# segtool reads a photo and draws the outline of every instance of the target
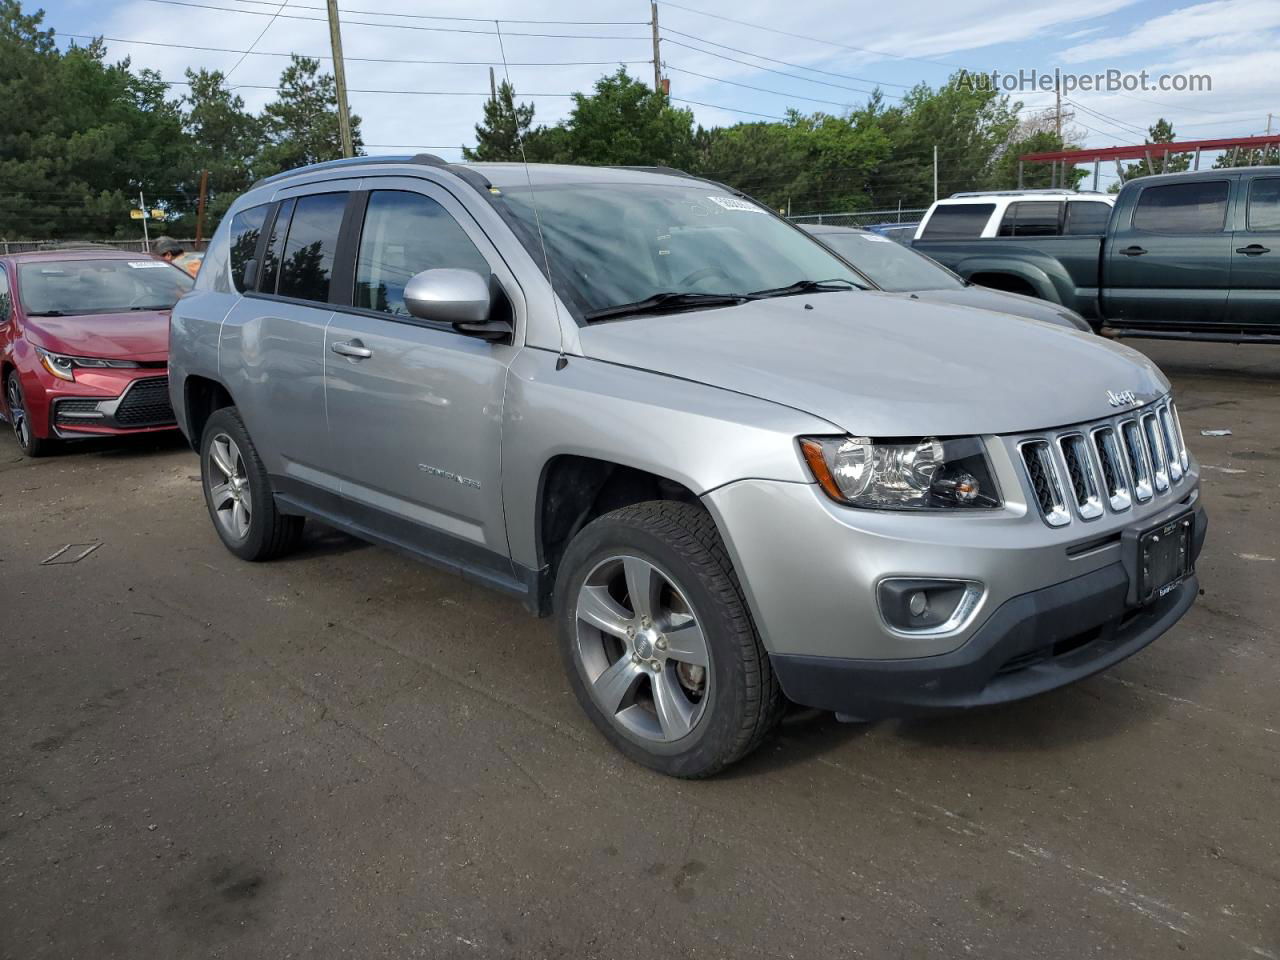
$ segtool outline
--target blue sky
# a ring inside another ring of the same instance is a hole
[[[705,126],[785,113],[788,108],[836,112],[866,99],[862,91],[878,84],[890,100],[916,81],[939,85],[960,66],[978,71],[1026,69],[1210,74],[1212,92],[1073,93],[1074,129],[1088,147],[1141,142],[1143,130],[1159,116],[1171,118],[1180,139],[1262,134],[1272,111],[1274,132],[1280,130],[1280,0],[1075,0],[1071,3],[905,0],[890,4],[831,0],[681,0],[680,5],[659,4],[672,97],[685,100]],[[584,89],[620,61],[640,77],[652,78],[648,0],[565,0],[538,3],[516,0],[340,0],[352,109],[364,118],[363,133],[371,154],[428,148],[454,160],[461,144],[471,142],[488,82],[488,63],[502,61],[492,23],[422,19],[412,15],[603,22],[598,25],[504,23],[506,56],[519,95],[536,103],[538,122],[555,122],[570,106],[563,94]],[[235,67],[230,80],[252,108],[268,101],[286,58],[259,54],[328,54],[323,0],[289,0],[273,23],[278,0],[188,0],[193,6],[154,0],[49,0],[45,22],[61,35],[106,35],[112,58],[131,57],[135,67],[154,67],[175,82],[187,66],[231,70],[242,54],[146,45],[135,41],[257,51]],[[1030,110],[1052,105],[1052,93],[1018,94]],[[374,60],[479,61],[474,64],[380,63]],[[530,33],[569,34],[558,37],[523,36]]]

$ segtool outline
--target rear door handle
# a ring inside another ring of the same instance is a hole
[[[331,347],[332,352],[353,359],[363,359],[370,358],[374,352],[370,349],[365,347],[359,339],[348,341],[342,341],[334,342]]]
[[[1126,248],[1120,251],[1123,255],[1132,257],[1135,256],[1140,256],[1147,253],[1146,249],[1135,245]]]
[[[1236,252],[1248,256],[1259,256],[1270,252],[1270,249],[1265,247],[1260,244],[1255,243],[1244,247],[1236,248]]]

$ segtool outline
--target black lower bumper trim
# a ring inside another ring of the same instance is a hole
[[[1093,675],[1135,654],[1173,626],[1188,611],[1199,591],[1198,579],[1192,574],[1160,601],[1140,609],[1126,605],[1130,579],[1122,563],[1114,563],[1086,575],[1010,599],[1000,606],[962,647],[943,655],[910,659],[872,660],[772,654],[772,665],[785,694],[797,703],[863,720],[926,715],[1005,703],[1044,693]],[[1198,554],[1208,524],[1202,509],[1197,508],[1194,550]]]

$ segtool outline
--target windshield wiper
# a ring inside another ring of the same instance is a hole
[[[821,281],[809,280],[801,280],[787,286],[765,289],[751,292],[748,296],[753,299],[780,297],[819,292],[837,292],[863,288],[852,281],[842,278],[835,278]],[[837,284],[845,284],[848,286],[837,286]]]
[[[58,310],[50,310],[46,311],[27,311],[26,315],[29,317],[58,317],[67,316],[67,314]]]
[[[687,308],[692,308],[737,305],[752,299],[749,295],[741,294],[662,292],[637,301],[606,307],[584,313],[584,317],[589,322],[617,317],[659,313]]]
[[[173,309],[171,305],[162,305],[154,305],[132,306],[128,309],[132,311],[161,311]]]

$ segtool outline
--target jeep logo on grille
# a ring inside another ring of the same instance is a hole
[[[1132,405],[1138,402],[1136,395],[1132,390],[1126,390],[1118,392],[1108,390],[1106,395],[1108,403],[1113,407],[1119,407],[1127,405]]]

